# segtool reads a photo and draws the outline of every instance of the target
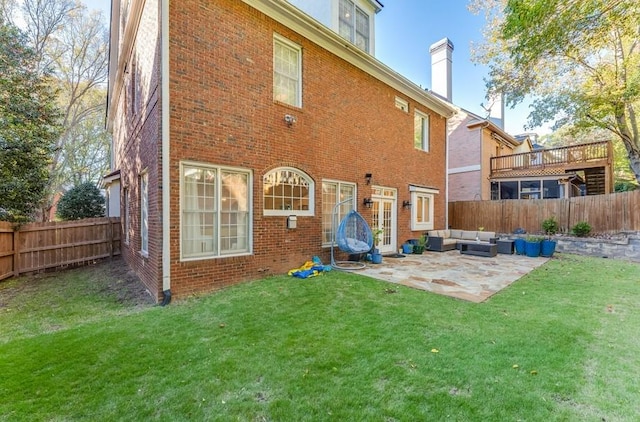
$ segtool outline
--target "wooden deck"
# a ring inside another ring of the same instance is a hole
[[[492,157],[490,163],[490,177],[494,179],[501,178],[558,175],[570,172],[584,171],[587,179],[591,176],[591,181],[600,188],[590,194],[601,194],[613,192],[613,175],[612,171],[613,153],[611,141],[602,141],[577,145],[539,150],[523,153]],[[589,180],[584,180],[589,184]]]

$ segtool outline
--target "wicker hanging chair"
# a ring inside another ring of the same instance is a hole
[[[360,254],[369,252],[373,246],[373,235],[371,230],[365,219],[355,210],[350,211],[339,223],[337,230],[335,230],[335,223],[337,218],[339,208],[343,203],[354,200],[350,199],[336,204],[333,211],[333,222],[332,227],[335,239],[331,246],[331,265],[336,268],[348,270],[365,268],[364,264],[351,261],[344,261],[336,262],[334,258],[334,243],[344,252],[351,254]]]

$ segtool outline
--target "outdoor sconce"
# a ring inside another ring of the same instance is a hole
[[[372,173],[366,173],[365,176],[366,183],[368,186],[371,182],[372,177]]]
[[[372,199],[370,198],[364,198],[363,205],[367,207],[367,208],[371,208],[373,203]]]
[[[403,208],[410,208],[412,204],[411,203],[410,201],[406,200],[404,200],[402,204]]]
[[[291,127],[295,122],[296,124],[297,120],[295,116],[288,114],[287,113],[284,117],[284,120],[289,127]]]

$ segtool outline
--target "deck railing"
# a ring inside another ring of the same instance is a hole
[[[530,152],[494,157],[491,158],[491,174],[503,171],[543,168],[547,166],[558,166],[604,160],[609,159],[612,153],[609,140],[591,143],[540,150]]]

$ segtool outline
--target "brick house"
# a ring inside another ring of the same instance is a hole
[[[271,0],[220,0],[214,1],[112,0],[108,127],[113,136],[113,155],[109,183],[119,189],[124,258],[158,300],[212,290],[271,274],[284,273],[318,254],[327,263],[332,237],[331,217],[336,202],[354,198],[340,209],[341,216],[354,207],[374,227],[384,227],[382,252],[395,252],[404,239],[416,237],[426,229],[446,226],[446,126],[454,108],[395,72],[371,56],[375,13],[382,8],[376,0],[327,0],[325,10],[335,14],[325,26],[290,2]]]

